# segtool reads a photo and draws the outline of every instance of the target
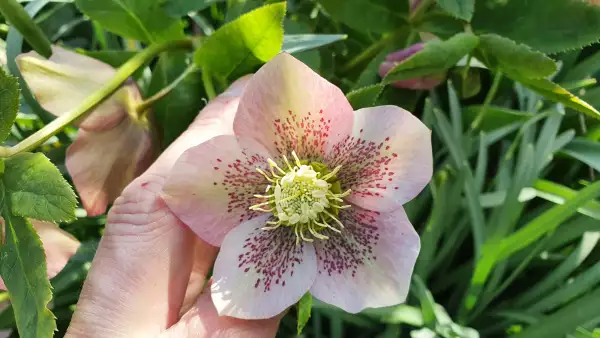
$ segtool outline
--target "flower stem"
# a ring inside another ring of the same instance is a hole
[[[385,48],[386,46],[397,38],[398,33],[393,33],[386,36],[374,43],[368,47],[362,52],[353,58],[348,62],[340,69],[340,73],[343,74],[347,73],[362,63],[372,58]]]
[[[477,129],[480,125],[487,112],[489,105],[496,95],[498,88],[503,76],[502,72],[497,72],[494,77],[492,85],[488,93],[485,98],[483,105],[478,114],[476,118],[471,125],[471,129],[473,130]]]
[[[118,90],[125,81],[139,68],[165,50],[192,48],[194,42],[190,39],[186,39],[166,42],[152,45],[137,54],[116,70],[114,77],[106,83],[99,89],[86,98],[81,104],[65,114],[60,116],[36,132],[13,147],[9,148],[0,148],[0,157],[9,157],[22,152],[30,151],[37,147],[51,137],[55,135],[67,125],[82,117],[87,113],[91,111]]]
[[[165,87],[153,95],[137,105],[135,108],[137,114],[140,115],[144,114],[154,103],[160,100],[170,93],[173,89],[179,85],[188,75],[198,70],[197,66],[193,62],[174,80],[169,84]]]
[[[209,72],[205,69],[203,69],[202,72],[202,78],[205,89],[205,91],[210,101],[216,97],[216,93],[213,82],[212,77]]]
[[[423,15],[432,4],[435,0],[422,0],[420,4],[418,6],[411,14],[410,20],[413,22],[418,21],[422,15]]]

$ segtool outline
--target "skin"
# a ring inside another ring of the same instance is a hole
[[[172,213],[160,196],[163,184],[174,163],[184,150],[196,144],[199,136],[203,131],[202,118],[197,118],[187,131],[166,150],[148,170],[129,185],[115,202],[108,215],[107,224],[66,337],[141,337],[180,338],[203,337],[275,337],[281,315],[269,319],[249,321],[218,315],[213,305],[207,287],[207,275],[215,260],[218,249],[199,239]],[[227,91],[216,98],[201,112],[218,109],[239,99],[243,87],[250,77],[245,77],[233,84]]]

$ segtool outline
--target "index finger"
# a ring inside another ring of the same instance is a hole
[[[205,247],[206,261],[212,263],[217,251],[198,239],[168,208],[159,196],[165,179],[176,159],[187,149],[217,135],[229,133],[241,94],[249,78],[247,77],[237,81],[225,92],[210,102],[186,132],[168,148],[148,170],[129,185],[115,202],[109,213],[106,228],[82,291],[67,337],[149,337],[156,336],[177,321],[194,262],[194,253],[197,245]],[[200,264],[208,269],[211,264]]]

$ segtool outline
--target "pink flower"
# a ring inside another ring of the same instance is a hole
[[[69,260],[75,253],[81,244],[73,236],[59,228],[58,226],[53,223],[34,220],[30,220],[33,226],[36,230],[42,242],[45,251],[46,257],[48,278],[52,278],[58,274],[64,267]],[[0,278],[0,290],[6,290],[5,285]],[[0,218],[0,226],[4,228],[4,220]],[[2,230],[0,233],[4,233]]]
[[[79,125],[80,129],[76,139],[67,150],[66,165],[88,215],[93,216],[104,213],[108,204],[115,200],[126,185],[148,167],[152,159],[152,140],[147,121],[142,117],[138,117],[134,110],[135,103],[140,100],[140,94],[136,85],[131,81],[93,110]],[[92,58],[54,46],[51,58],[46,60],[33,51],[17,57],[17,63],[24,79],[40,104],[51,113],[58,116],[68,112],[76,107],[91,94],[97,90],[117,72],[110,66]]]
[[[424,43],[420,42],[409,47],[389,54],[386,56],[386,60],[380,64],[379,73],[382,78],[386,76],[393,68],[404,60],[423,49]],[[413,79],[396,81],[391,85],[396,87],[417,90],[424,90],[431,89],[442,83],[446,75],[445,73],[440,73],[442,74],[431,75]]]
[[[219,314],[247,319],[268,318],[277,315],[296,302],[307,292],[319,299],[350,312],[358,312],[365,308],[389,306],[403,302],[406,298],[413,268],[420,246],[419,238],[401,206],[416,196],[432,178],[432,154],[429,130],[409,112],[394,106],[367,108],[354,111],[341,91],[290,55],[284,53],[277,56],[260,69],[250,80],[242,95],[233,121],[225,135],[219,135],[185,151],[176,163],[164,186],[163,197],[170,209],[202,239],[221,248],[213,270],[212,298]]]

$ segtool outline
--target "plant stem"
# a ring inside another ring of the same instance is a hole
[[[420,18],[432,4],[435,0],[422,0],[420,4],[418,6],[411,14],[410,18],[411,22],[419,21],[417,20],[420,19]]]
[[[340,73],[344,74],[350,71],[360,64],[373,57],[378,53],[397,37],[398,33],[393,33],[384,37],[378,41],[374,43],[368,47],[362,52],[353,58],[340,69]]]
[[[476,118],[471,125],[471,130],[476,130],[480,125],[484,117],[491,102],[495,97],[501,81],[503,76],[502,72],[497,72],[494,77],[492,85],[488,93],[485,98],[483,105]]]
[[[140,115],[144,114],[154,103],[160,100],[170,93],[173,89],[179,85],[189,74],[194,72],[198,70],[198,69],[194,63],[192,63],[174,80],[165,87],[153,95],[137,105],[135,108],[136,113]]]
[[[216,97],[216,93],[213,82],[212,77],[209,72],[205,69],[203,69],[202,72],[202,80],[204,85],[205,91],[210,101]]]
[[[15,146],[10,148],[0,148],[0,157],[9,157],[19,153],[33,150],[51,137],[55,135],[67,125],[82,117],[87,113],[91,111],[119,89],[124,82],[139,68],[162,52],[170,49],[193,48],[193,41],[190,39],[182,40],[170,41],[158,44],[152,45],[137,54],[119,68],[111,80],[106,83],[99,89],[86,98],[81,104],[72,110],[60,116]]]

